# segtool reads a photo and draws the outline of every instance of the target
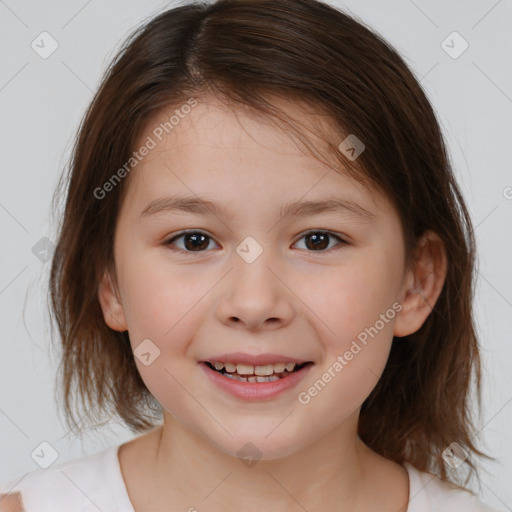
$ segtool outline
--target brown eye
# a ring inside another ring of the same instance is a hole
[[[183,232],[175,236],[166,242],[165,245],[175,245],[179,251],[186,253],[195,252],[203,252],[210,247],[210,242],[214,242],[210,236],[200,231]],[[328,231],[311,231],[302,236],[300,240],[304,239],[305,243],[305,249],[310,252],[324,252],[333,247],[332,241],[336,240],[339,242],[333,246],[349,243],[340,237]],[[174,242],[179,240],[183,241],[179,244]]]
[[[178,246],[178,248],[184,252],[202,252],[207,249],[211,241],[214,241],[209,236],[201,232],[197,231],[189,231],[176,236],[167,241],[165,245],[174,245],[174,241],[181,239],[183,239],[183,246]]]
[[[306,248],[309,251],[319,251],[324,252],[329,247],[331,239],[337,239],[341,243],[347,243],[342,239],[338,236],[330,232],[326,231],[310,231],[304,235],[300,240],[304,239]]]

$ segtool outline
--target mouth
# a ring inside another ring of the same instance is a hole
[[[313,365],[312,361],[301,363],[290,362],[286,363],[277,363],[262,365],[251,365],[240,363],[223,362],[213,361],[204,361],[203,363],[209,368],[219,374],[227,378],[241,382],[252,383],[264,383],[276,381],[284,379],[308,366]]]

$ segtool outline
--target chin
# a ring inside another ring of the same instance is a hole
[[[292,437],[287,432],[283,432],[281,436],[271,429],[253,429],[249,431],[246,429],[242,434],[238,435],[232,431],[233,437],[225,437],[221,440],[210,440],[215,446],[228,455],[238,458],[249,467],[257,461],[269,461],[284,458],[291,455],[300,449],[300,438]],[[270,431],[272,434],[268,435]]]

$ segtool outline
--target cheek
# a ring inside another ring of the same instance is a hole
[[[329,279],[317,281],[311,288],[307,304],[322,321],[314,323],[319,327],[318,337],[322,342],[324,352],[320,368],[314,378],[305,383],[298,398],[299,403],[307,407],[312,417],[329,418],[328,423],[319,427],[328,430],[343,421],[360,407],[377,383],[386,365],[393,337],[393,325],[396,314],[394,290],[390,278],[391,269],[385,265],[366,265],[361,258],[358,265],[353,265],[331,275]]]
[[[125,290],[129,301],[125,309],[130,340],[137,368],[142,379],[151,393],[165,409],[172,410],[175,415],[181,417],[190,406],[190,398],[182,386],[190,379],[190,375],[196,364],[188,352],[198,326],[204,313],[204,302],[200,300],[206,296],[211,286],[211,278],[206,275],[202,278],[195,273],[191,279],[192,266],[187,269],[176,266],[172,268],[164,263],[140,264],[133,258],[129,271],[130,280],[125,280]],[[149,357],[138,357],[145,353],[150,353]]]
[[[125,309],[130,336],[135,340],[154,337],[164,348],[170,338],[177,338],[176,333],[183,329],[183,325],[188,323],[198,308],[200,298],[205,296],[211,286],[211,277],[205,273],[204,278],[190,266],[171,264],[157,248],[153,257],[139,258],[134,257],[127,261],[125,267],[125,291],[128,299]]]
[[[331,268],[317,275],[314,279],[308,278],[302,282],[302,286],[297,290],[297,294],[322,322],[315,323],[321,325],[328,339],[332,339],[334,344],[343,344],[353,339],[366,328],[371,326],[392,307],[396,297],[397,266],[387,261],[385,256],[379,258],[372,255],[366,259],[362,254],[355,262],[340,266],[335,269]],[[384,331],[389,330],[390,326],[387,322]]]

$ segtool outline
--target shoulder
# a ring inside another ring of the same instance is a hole
[[[407,512],[435,512],[446,510],[452,512],[498,512],[488,507],[484,504],[473,494],[449,482],[443,481],[435,475],[425,472],[421,472],[408,463],[403,463],[409,473],[410,483],[409,507]]]
[[[16,492],[14,493],[4,494],[0,493],[0,512],[25,512],[20,493]]]
[[[110,500],[110,496],[104,479],[105,467],[104,462],[112,456],[116,447],[109,447],[103,451],[56,465],[46,469],[37,469],[13,479],[0,485],[0,512],[54,512],[67,511],[85,512],[101,510],[113,510]]]

